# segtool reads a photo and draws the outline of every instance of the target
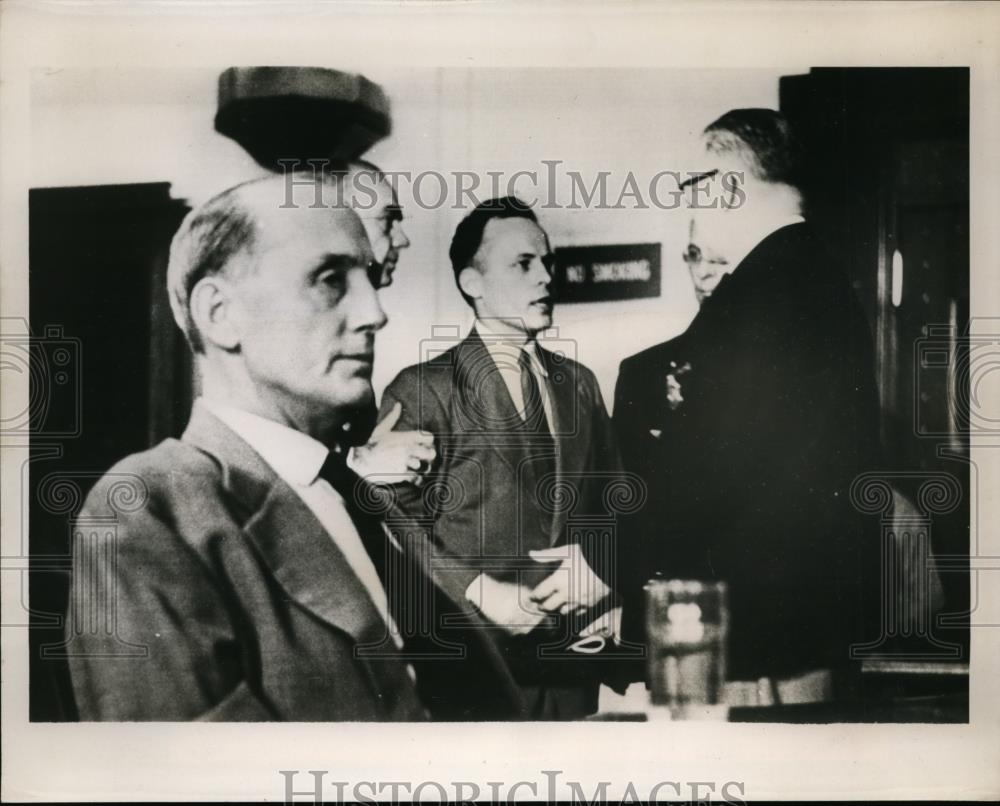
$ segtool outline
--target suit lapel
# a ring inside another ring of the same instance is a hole
[[[214,457],[222,466],[223,484],[249,516],[243,529],[279,583],[292,599],[324,621],[352,636],[357,642],[378,640],[385,631],[385,622],[378,613],[366,590],[333,540],[303,501],[248,444],[210,413],[197,406],[182,439]]]
[[[332,538],[292,489],[279,480],[257,515],[244,527],[278,581],[294,600],[328,623],[348,633],[359,643],[378,641],[384,634],[386,625],[361,582]]]
[[[558,482],[562,482],[577,464],[575,460],[581,444],[586,444],[587,436],[582,433],[583,419],[579,410],[579,400],[576,390],[576,375],[565,362],[556,362],[552,353],[539,347],[539,354],[546,368],[547,376],[547,389],[550,399],[553,420],[550,424],[556,448],[556,473]],[[569,514],[564,507],[557,507],[553,517],[551,543],[557,543]]]
[[[547,381],[546,386],[550,399],[553,421],[550,426],[557,448],[556,463],[557,473],[560,477],[572,466],[571,457],[575,454],[574,447],[579,444],[582,423],[578,407],[579,401],[576,392],[575,373],[563,362],[556,362],[552,353],[539,346],[539,354],[547,372]]]
[[[504,381],[493,359],[478,333],[474,330],[457,348],[456,373],[457,411],[453,421],[458,426],[456,430],[467,444],[490,449],[508,466],[516,467],[526,451],[523,424]]]
[[[505,383],[481,337],[474,329],[457,349],[456,367],[457,415],[452,421],[460,424],[456,429],[468,447],[488,448],[515,471],[534,454],[530,439]],[[550,398],[553,422],[549,423],[556,449],[555,466],[557,479],[561,479],[579,465],[580,448],[590,441],[584,427],[589,423],[579,410],[575,371],[564,361],[557,362],[551,352],[539,347],[539,354],[548,375],[546,388]],[[557,508],[553,518],[545,523],[550,532],[550,542],[554,544],[561,534],[568,514],[563,508]]]

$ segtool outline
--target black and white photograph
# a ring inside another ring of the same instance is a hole
[[[344,3],[91,4],[13,1],[2,9],[3,349],[3,799],[20,802],[88,800],[732,802],[778,800],[1000,797],[996,672],[1000,618],[995,500],[1000,409],[1000,322],[997,151],[1000,8],[989,4],[761,4],[754,19],[737,4],[624,5],[616,16],[596,4]]]

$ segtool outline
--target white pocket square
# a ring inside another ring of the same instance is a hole
[[[650,435],[657,439],[659,439],[662,435],[662,430],[658,429],[650,429],[649,431]]]

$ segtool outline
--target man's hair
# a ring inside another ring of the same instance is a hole
[[[255,217],[242,202],[239,191],[244,185],[238,185],[215,196],[187,215],[171,243],[167,275],[169,298],[175,321],[184,334],[192,350],[197,353],[204,352],[204,345],[192,318],[189,302],[194,287],[204,277],[216,275],[223,271],[237,255],[250,253],[256,240],[257,228]]]
[[[376,183],[386,179],[386,173],[378,166],[370,161],[358,158],[351,160],[335,159],[323,168],[325,173],[335,181],[344,183],[351,174],[371,176]],[[345,186],[345,190],[349,193],[352,188]]]
[[[271,191],[270,185],[278,185],[289,177],[271,175],[266,177],[239,184],[220,193],[193,210],[185,217],[171,243],[167,273],[168,296],[175,321],[195,353],[204,353],[204,344],[191,315],[190,296],[197,283],[204,278],[224,273],[238,256],[252,256],[258,234],[258,225],[261,211],[267,207],[287,206],[289,189]],[[339,181],[334,177],[301,171],[290,175],[297,186],[307,184],[309,179],[333,186]],[[315,200],[315,193],[292,187],[306,194],[306,207]]]
[[[789,185],[798,188],[802,181],[803,155],[801,146],[785,117],[775,110],[760,108],[732,109],[705,128],[706,145],[708,152],[718,154],[735,153],[746,163],[755,178],[768,183]]]
[[[529,206],[513,195],[488,200],[479,204],[458,224],[449,249],[449,255],[456,283],[462,296],[469,305],[474,307],[474,300],[463,291],[459,282],[459,276],[463,270],[473,265],[474,258],[482,243],[484,232],[490,221],[496,219],[522,218],[537,223],[537,218]]]

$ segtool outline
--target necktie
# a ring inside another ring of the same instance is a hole
[[[533,494],[539,502],[546,501],[551,497],[546,491],[555,479],[556,467],[556,444],[548,423],[537,379],[532,369],[530,356],[525,350],[521,350],[519,355],[520,377],[525,416],[524,427],[529,436],[529,450],[531,457],[531,467],[534,473]],[[539,511],[541,518],[541,527],[547,538],[551,539],[552,517],[547,507],[542,506]]]
[[[512,701],[520,708],[517,695],[506,688],[509,684],[476,648],[475,637],[455,625],[439,635],[436,628],[449,618],[465,620],[465,616],[431,580],[418,561],[412,560],[389,540],[380,516],[367,511],[359,502],[374,500],[368,483],[346,466],[343,456],[330,453],[319,474],[339,493],[386,590],[390,613],[398,628],[403,645],[400,655],[415,670],[418,695],[434,719],[448,720],[508,718]]]
[[[389,551],[396,550],[388,540],[378,515],[367,510],[358,503],[365,500],[378,501],[377,496],[371,492],[370,486],[347,466],[344,455],[335,453],[331,451],[320,470],[319,476],[329,482],[342,498],[346,509],[359,534],[363,545],[374,565],[384,586],[386,585],[387,556]]]
[[[397,627],[403,643],[403,653],[412,660],[412,654],[428,654],[427,642],[433,639],[431,621],[436,611],[428,605],[435,592],[435,586],[418,562],[414,562],[388,538],[381,515],[364,506],[363,502],[378,502],[379,496],[369,483],[348,468],[343,456],[331,452],[318,475],[329,482],[344,500],[345,507],[358,532],[364,547],[373,563],[386,592],[389,612]]]
[[[531,366],[531,360],[527,351],[522,349],[519,353],[520,383],[524,408],[524,421],[528,430],[534,432],[550,432],[538,383]]]

